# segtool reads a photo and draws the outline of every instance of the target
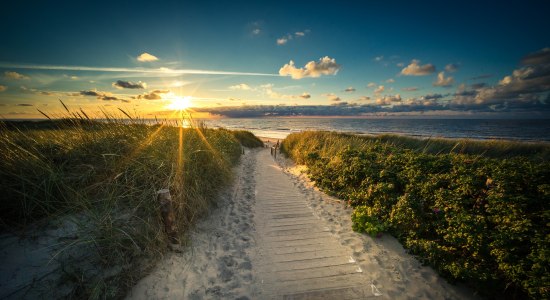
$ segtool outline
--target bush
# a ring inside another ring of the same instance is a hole
[[[547,152],[548,145],[509,147],[500,159],[495,158],[499,152],[491,151],[486,156],[487,146],[479,142],[472,143],[477,147],[469,155],[454,151],[434,152],[411,146],[422,142],[412,142],[409,137],[401,141],[395,138],[360,137],[326,132],[305,132],[290,135],[283,141],[282,150],[297,162],[307,164],[311,179],[323,190],[348,201],[355,208],[352,217],[354,230],[374,235],[386,230],[400,239],[407,248],[448,278],[466,282],[482,293],[495,298],[501,296],[520,298],[527,295],[532,298],[550,298],[550,237],[547,232],[550,221],[550,164],[540,153],[523,150],[539,147]]]

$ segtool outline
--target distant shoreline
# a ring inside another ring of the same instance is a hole
[[[193,120],[199,123],[204,122],[208,128],[223,128],[231,130],[244,130],[252,132],[256,135],[270,139],[285,139],[289,134],[307,131],[331,131],[362,136],[394,135],[422,139],[439,139],[489,141],[502,141],[550,144],[550,120],[532,119],[513,120],[495,119],[393,119],[323,118],[303,118],[299,119],[285,118],[272,118],[240,119],[199,119]],[[0,121],[9,124],[47,124],[48,120],[44,119],[36,120],[21,120],[4,120]],[[154,119],[140,119],[139,122],[146,124],[152,124],[158,122]],[[177,120],[162,120],[157,121],[170,125],[177,125]],[[100,119],[93,119],[100,122],[107,121]],[[132,122],[130,119],[125,122]]]

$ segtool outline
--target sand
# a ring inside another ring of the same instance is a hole
[[[280,155],[276,161],[270,156],[270,149],[247,150],[237,171],[237,178],[233,187],[224,193],[217,208],[194,228],[182,253],[172,253],[163,260],[153,272],[138,283],[128,294],[128,299],[359,299],[375,298],[388,299],[476,299],[475,293],[464,287],[449,284],[430,268],[422,265],[404,250],[395,238],[388,235],[376,238],[354,232],[351,228],[351,209],[343,202],[328,196],[316,189],[303,173],[304,166],[296,166]]]
[[[47,299],[66,298],[72,290],[72,283],[63,281],[61,284],[57,284],[63,274],[63,270],[68,270],[66,262],[76,261],[87,262],[82,258],[87,254],[82,247],[72,247],[69,251],[65,248],[67,244],[78,239],[78,224],[81,218],[73,216],[66,216],[49,222],[45,224],[36,224],[28,228],[26,232],[6,233],[0,234],[0,299]]]

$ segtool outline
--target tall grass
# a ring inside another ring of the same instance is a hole
[[[297,134],[292,134],[287,137],[284,144],[281,149],[283,151],[287,150],[291,152],[300,149],[311,151],[320,151],[320,155],[329,156],[334,155],[343,147],[348,147],[358,150],[364,149],[373,143],[379,142],[400,148],[412,150],[419,153],[432,154],[463,154],[476,155],[493,158],[509,158],[519,156],[526,157],[535,161],[550,161],[550,144],[542,142],[523,142],[503,140],[483,140],[461,139],[433,138],[417,138],[390,134],[371,136],[363,136],[324,131],[307,131]],[[299,155],[291,155],[294,153],[287,153],[298,159]]]
[[[67,117],[40,124],[30,123],[24,124],[0,123],[0,215],[2,231],[13,231],[68,216],[78,227],[77,237],[67,242],[62,252],[83,254],[79,256],[59,254],[64,273],[63,280],[70,281],[70,292],[65,296],[80,298],[116,298],[124,296],[125,292],[154,265],[167,249],[167,238],[163,231],[163,226],[156,197],[157,190],[169,187],[173,201],[179,236],[183,241],[187,229],[213,205],[220,191],[231,182],[232,166],[236,164],[241,154],[241,145],[231,131],[208,129],[201,125],[184,128],[170,125],[180,125],[183,119],[171,124],[145,125],[143,121],[124,113],[126,118],[109,115],[102,122],[90,120],[84,112],[69,112]]]
[[[263,147],[263,142],[251,132],[243,130],[233,130],[232,133],[243,146],[251,148],[259,147]]]

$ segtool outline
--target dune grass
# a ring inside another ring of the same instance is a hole
[[[259,147],[263,147],[263,142],[251,132],[243,130],[232,130],[231,132],[235,137],[243,146],[251,148]]]
[[[319,154],[328,156],[333,155],[343,147],[350,147],[354,149],[360,150],[364,148],[372,142],[379,142],[397,147],[401,149],[407,149],[412,150],[418,153],[431,154],[461,154],[478,155],[483,157],[504,159],[519,156],[527,158],[534,161],[550,161],[550,143],[538,142],[524,142],[504,140],[483,140],[461,139],[435,138],[417,138],[399,135],[386,134],[382,135],[366,136],[324,131],[306,131],[296,135],[292,135],[285,140],[288,150],[297,148],[293,146],[299,141],[307,141],[307,145],[300,145],[301,150],[309,149],[322,152]],[[299,159],[299,155],[294,157]]]
[[[76,238],[71,238],[63,248],[65,253],[81,253],[85,256],[57,256],[62,262],[65,283],[70,289],[67,298],[119,298],[158,261],[167,250],[167,241],[156,198],[156,190],[170,188],[180,240],[184,240],[187,229],[214,204],[221,190],[232,181],[232,167],[238,162],[241,152],[239,140],[244,136],[248,147],[252,136],[242,132],[235,134],[225,129],[208,129],[201,125],[184,128],[162,124],[151,126],[139,121],[111,116],[102,122],[73,117],[38,123],[18,123],[0,122],[0,215],[2,231],[20,232],[33,226],[43,226],[54,220],[66,217],[78,227]]]
[[[354,230],[376,235],[386,231],[400,239],[404,246],[449,279],[464,281],[486,297],[498,299],[545,299],[550,297],[550,240],[548,236],[548,225],[550,221],[550,176],[549,145],[544,143],[528,143],[458,140],[416,140],[408,137],[392,136],[366,137],[327,132],[304,132],[290,135],[282,142],[281,151],[298,163],[307,165],[310,178],[323,190],[344,200],[354,208],[352,219]]]

